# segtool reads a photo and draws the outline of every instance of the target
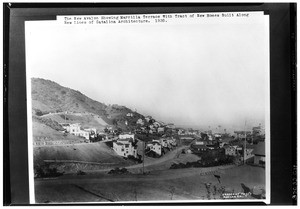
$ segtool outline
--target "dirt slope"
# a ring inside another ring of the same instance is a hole
[[[74,143],[78,143],[83,142],[83,139],[69,134],[66,135],[51,127],[40,120],[34,117],[32,122],[33,134],[33,140],[34,142],[47,141],[71,141]]]
[[[35,164],[43,163],[43,160],[69,160],[80,161],[100,163],[105,163],[109,164],[110,163],[114,166],[124,166],[132,164],[132,162],[125,160],[121,157],[115,154],[116,153],[104,144],[106,143],[93,143],[89,144],[80,144],[72,145],[54,146],[34,147],[34,158]]]

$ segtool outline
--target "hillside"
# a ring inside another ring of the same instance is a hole
[[[74,143],[79,143],[84,141],[83,139],[73,135],[67,134],[67,135],[60,132],[61,127],[57,122],[47,119],[49,120],[42,119],[38,117],[33,117],[32,123],[33,133],[33,141],[37,143],[40,142],[58,141],[62,141]]]
[[[80,92],[61,86],[53,81],[42,79],[36,78],[32,78],[32,108],[34,112],[41,115],[46,114],[50,112],[54,113],[55,112],[63,112],[67,111],[72,112],[88,112],[96,114],[101,116],[105,120],[107,120],[105,108],[107,106],[99,102],[93,100],[87,97]]]
[[[68,113],[64,114],[60,113],[55,113],[51,114],[48,114],[40,116],[40,118],[55,121],[59,123],[80,123],[81,125],[81,127],[86,128],[92,127],[97,129],[98,130],[103,130],[108,124],[99,116],[92,113]]]
[[[127,121],[130,126],[135,126],[137,119],[144,118],[144,116],[127,108],[128,107],[117,105],[106,105],[100,102],[94,100],[86,96],[80,92],[60,85],[52,81],[39,78],[32,78],[32,107],[33,115],[51,119],[59,123],[64,122],[68,122],[67,119],[71,122],[77,122],[82,123],[83,126],[90,126],[102,129],[107,125],[113,125],[125,129],[125,121]],[[127,117],[126,113],[132,113],[133,117]]]

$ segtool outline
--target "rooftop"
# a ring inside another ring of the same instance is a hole
[[[132,142],[133,139],[131,138],[124,138],[122,139],[118,139],[118,141],[126,142],[129,141],[127,142]]]
[[[207,149],[209,148],[205,145],[202,145],[194,144],[193,143],[192,148],[197,149]]]

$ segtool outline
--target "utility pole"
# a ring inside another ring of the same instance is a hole
[[[143,175],[144,173],[144,167],[145,153],[145,142],[143,140]]]
[[[246,131],[246,119],[245,121],[245,125],[244,132],[245,136],[244,145],[244,164],[246,164],[246,140],[247,136]]]

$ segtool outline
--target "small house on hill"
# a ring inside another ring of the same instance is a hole
[[[126,116],[129,117],[133,117],[133,113],[127,113]]]
[[[164,133],[165,130],[164,127],[158,127],[157,132],[160,133]]]
[[[76,136],[79,136],[84,138],[88,140],[89,140],[90,133],[88,131],[82,130],[82,129],[79,123],[76,123],[72,124],[61,124],[62,126],[67,132]]]
[[[136,123],[140,125],[144,125],[144,123],[143,119],[139,118]]]

